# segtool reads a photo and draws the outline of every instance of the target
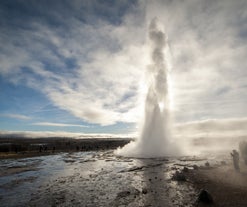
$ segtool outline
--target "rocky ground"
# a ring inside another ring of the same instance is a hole
[[[240,172],[235,171],[231,163],[228,164],[224,162],[220,164],[222,165],[203,168],[199,168],[199,170],[195,171],[191,171],[187,173],[187,177],[193,184],[196,190],[202,189],[206,189],[211,195],[214,202],[210,206],[225,207],[242,207],[247,206],[247,169],[246,165],[242,164],[241,167]],[[205,206],[200,203],[196,206]]]
[[[111,149],[107,151],[94,151],[84,152],[62,153],[54,155],[17,159],[4,159],[0,160],[0,206],[105,206],[156,206],[154,207],[163,206],[203,206],[202,202],[197,201],[200,190],[205,188],[211,195],[215,206],[246,206],[247,203],[245,186],[246,182],[245,170],[238,174],[233,170],[229,160],[221,156],[217,157],[210,156],[204,157],[193,157],[142,159],[116,157]],[[231,202],[231,205],[226,205],[226,200],[239,199],[238,203]],[[224,194],[227,190],[228,194]]]

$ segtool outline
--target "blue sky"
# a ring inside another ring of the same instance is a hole
[[[88,73],[93,58],[93,53],[99,50],[111,53],[122,49],[115,37],[107,36],[111,29],[122,24],[123,18],[127,13],[135,11],[137,2],[133,1],[31,1],[1,1],[0,6],[1,28],[1,65],[0,82],[1,86],[0,125],[1,130],[32,130],[37,131],[41,130],[52,131],[61,130],[75,132],[92,132],[123,133],[130,128],[134,129],[136,124],[121,121],[116,119],[108,121],[100,117],[100,110],[92,108],[90,112],[90,104],[96,102],[98,97],[89,96],[97,85],[93,86],[95,80],[93,76],[97,76],[97,68],[90,75],[77,74],[81,73]],[[126,90],[116,101],[123,102],[130,97],[133,92]],[[103,80],[109,89],[112,85],[111,81]],[[107,30],[101,32],[101,26]],[[83,65],[87,67],[84,72]],[[85,103],[82,99],[88,99]]]
[[[247,2],[243,0],[209,1],[204,0],[174,1],[145,1],[121,0],[117,1],[109,0],[104,1],[96,0],[60,0],[47,1],[25,0],[1,0],[0,6],[0,131],[59,131],[87,133],[112,133],[127,134],[136,132],[138,124],[142,118],[145,93],[145,72],[149,63],[149,48],[147,38],[147,26],[153,17],[157,16],[164,25],[168,36],[171,56],[169,62],[172,66],[171,79],[172,114],[175,123],[186,126],[190,123],[199,124],[217,120],[221,123],[229,123],[246,120],[247,112],[246,106],[247,94],[246,89],[247,65],[246,61],[247,47]]]

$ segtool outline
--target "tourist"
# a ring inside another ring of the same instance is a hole
[[[238,171],[240,170],[239,165],[239,152],[238,154],[237,150],[233,150],[232,153],[230,153],[233,159],[233,162],[235,170]]]

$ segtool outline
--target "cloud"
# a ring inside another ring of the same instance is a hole
[[[150,19],[156,16],[164,23],[168,37],[171,54],[172,71],[171,71],[173,106],[175,121],[179,123],[204,119],[222,119],[234,117],[247,117],[247,111],[245,104],[247,99],[245,78],[247,73],[246,55],[247,51],[246,40],[247,28],[245,24],[247,18],[246,7],[246,1],[194,1],[157,1],[148,2],[138,1],[116,1],[110,8],[107,2],[95,1],[63,1],[63,5],[55,1],[48,7],[41,3],[34,1],[30,4],[20,1],[21,7],[13,7],[11,11],[2,8],[1,13],[4,25],[1,27],[0,40],[2,46],[0,50],[0,75],[14,84],[28,86],[44,94],[51,101],[53,105],[87,122],[103,125],[109,125],[119,122],[137,122],[141,117],[143,106],[143,94],[140,93],[143,79],[149,60],[149,49],[146,39],[146,29]],[[20,10],[24,7],[30,13]]]
[[[116,26],[115,22],[104,20],[100,21],[96,20],[92,24],[93,15],[97,16],[98,14],[88,14],[89,22],[85,22],[76,17],[72,16],[66,19],[58,13],[56,17],[59,22],[63,24],[60,29],[51,26],[46,21],[28,22],[29,28],[19,28],[14,35],[11,31],[15,28],[8,28],[2,36],[3,41],[7,42],[10,36],[12,40],[7,43],[2,50],[1,62],[3,63],[0,72],[5,77],[15,84],[24,84],[45,94],[52,102],[57,107],[67,111],[76,117],[91,123],[97,123],[103,125],[108,125],[123,121],[126,122],[136,122],[139,113],[130,114],[130,112],[138,110],[138,102],[139,96],[137,92],[139,85],[138,79],[145,68],[145,50],[143,44],[145,37],[140,38],[135,35],[143,33],[143,27],[137,28],[139,23],[133,15],[117,17],[121,20]],[[118,3],[117,7],[121,7],[122,3]],[[133,4],[130,8],[135,9],[135,5]],[[76,9],[72,4],[71,9]],[[96,7],[100,6],[98,1]]]
[[[149,4],[147,14],[148,18],[154,15],[158,16],[164,22],[170,43],[169,43],[172,54],[172,62],[173,68],[171,73],[173,85],[173,103],[177,121],[190,121],[203,118],[225,118],[246,116],[247,112],[244,103],[247,97],[245,92],[244,85],[246,73],[246,64],[244,60],[247,49],[246,44],[246,38],[239,34],[247,29],[245,26],[247,5],[245,1],[195,1],[190,1],[158,1]]]
[[[232,138],[240,136],[246,136],[247,132],[246,126],[247,122],[247,118],[231,118],[227,119],[210,119],[206,120],[189,122],[181,124],[177,124],[174,128],[174,131],[177,136],[191,137],[195,138],[196,137],[198,138],[202,136],[212,138],[221,138],[232,137]]]
[[[83,133],[76,133],[60,131],[53,132],[47,131],[4,131],[0,130],[0,138],[7,138],[5,137],[12,138],[55,138],[53,137],[60,138],[76,138],[81,139],[86,138],[84,139],[91,138],[132,138],[134,137],[130,134],[131,135],[122,134],[124,135],[118,134],[100,133],[101,134],[93,133],[87,133],[89,134]]]
[[[184,149],[184,152],[189,154],[193,153],[194,154],[213,151],[217,152],[224,151],[224,153],[229,152],[234,149],[239,149],[239,145],[242,141],[246,141],[246,137],[247,131],[246,126],[247,122],[247,118],[230,118],[228,119],[210,119],[206,120],[189,122],[175,125],[173,129],[173,139],[177,141],[178,144],[180,144],[181,148]]]
[[[90,126],[83,125],[69,124],[59,123],[45,122],[39,122],[37,123],[32,123],[32,125],[44,126],[48,126],[63,127],[78,127],[87,128]]]
[[[14,119],[23,120],[29,120],[33,118],[30,117],[25,115],[17,114],[0,114],[0,116]]]

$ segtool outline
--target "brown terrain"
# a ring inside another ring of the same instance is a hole
[[[189,177],[190,182],[192,182],[194,187],[199,191],[203,189],[207,190],[213,198],[213,204],[208,204],[208,205],[200,203],[196,203],[195,206],[200,206],[235,207],[243,207],[247,206],[247,166],[243,164],[241,166],[240,172],[235,171],[233,166],[230,162],[229,164],[222,164],[221,166],[211,167],[204,167],[197,170],[190,171],[187,176]]]

